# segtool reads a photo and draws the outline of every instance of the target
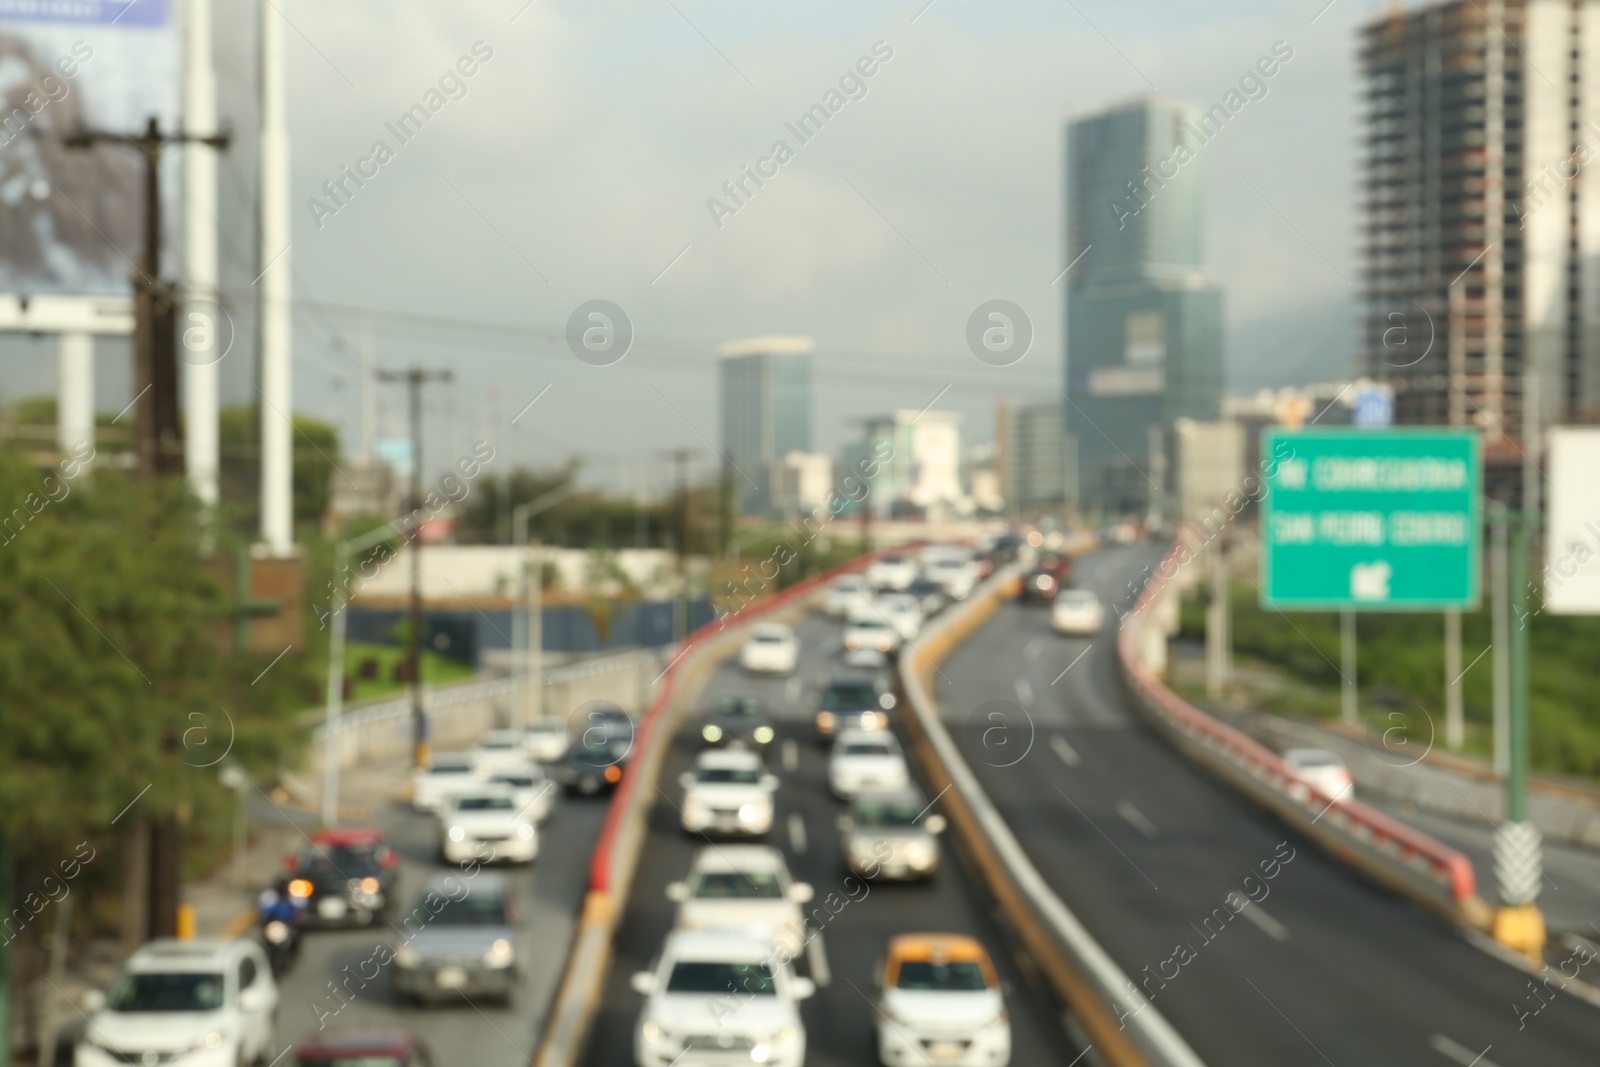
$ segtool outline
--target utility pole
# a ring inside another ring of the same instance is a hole
[[[292,296],[290,200],[291,186],[282,32],[283,16],[276,5],[262,0],[259,11],[260,84],[258,277],[259,375],[260,512],[259,537],[269,556],[284,557],[293,555]]]
[[[410,547],[410,627],[408,657],[410,673],[415,766],[426,767],[429,763],[426,716],[423,705],[421,662],[423,618],[421,586],[421,511],[424,505],[423,474],[422,386],[427,383],[454,381],[454,373],[449,370],[431,370],[413,366],[404,372],[379,370],[377,377],[380,382],[407,384],[408,390],[412,458],[409,531]]]

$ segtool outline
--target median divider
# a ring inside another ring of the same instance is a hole
[[[939,715],[931,684],[939,662],[991,616],[1003,600],[1015,595],[1023,568],[1019,564],[999,571],[966,600],[947,609],[899,654],[900,679],[910,714],[902,717],[914,752],[964,848],[1029,953],[1061,999],[1082,1024],[1103,1061],[1114,1067],[1204,1067],[1200,1059],[1127,977],[1039,873],[962,756]]]
[[[636,725],[632,752],[590,859],[590,885],[567,963],[533,1062],[536,1067],[574,1067],[578,1061],[603,992],[616,930],[626,905],[634,871],[647,833],[650,811],[657,796],[660,772],[690,697],[708,674],[739,648],[748,624],[800,608],[834,578],[863,569],[874,556],[866,555],[802,581],[761,602],[711,621],[694,632],[676,651],[659,678],[655,697]]]
[[[1140,653],[1166,637],[1157,631],[1156,606],[1161,597],[1178,595],[1170,580],[1197,552],[1181,539],[1153,572],[1133,609],[1123,617],[1118,638],[1118,656],[1125,681],[1140,712],[1176,747],[1350,865],[1397,892],[1456,923],[1486,931],[1492,911],[1476,893],[1474,870],[1466,855],[1354,798],[1341,799],[1324,795],[1291,774],[1278,754],[1182,699],[1163,684]]]

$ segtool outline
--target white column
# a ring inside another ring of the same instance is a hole
[[[83,442],[93,446],[94,430],[93,336],[85,332],[60,333],[58,340],[58,383],[57,412],[58,444],[62,453],[70,453]]]
[[[207,508],[218,500],[219,453],[218,412],[218,362],[231,335],[217,318],[218,251],[217,246],[217,162],[214,147],[190,142],[184,149],[186,307],[179,328],[183,360],[186,470],[190,488]],[[216,90],[212,48],[211,0],[187,0],[184,121],[190,134],[211,135],[217,127]],[[189,343],[190,336],[204,336],[209,342],[198,349]]]
[[[282,47],[282,20],[271,3],[260,0],[261,98],[259,234],[262,273],[260,278],[261,454],[260,538],[272,555],[292,554],[292,424],[290,279],[289,157]]]

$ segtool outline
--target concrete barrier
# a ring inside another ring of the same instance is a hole
[[[1201,1067],[1202,1061],[1132,983],[1042,877],[970,769],[944,725],[930,693],[930,679],[938,663],[994,613],[1001,601],[1015,595],[1022,565],[1000,571],[966,600],[947,610],[899,654],[900,677],[910,715],[903,719],[919,760],[964,849],[1029,952],[1064,1003],[1083,1024],[1103,1061],[1113,1067]]]

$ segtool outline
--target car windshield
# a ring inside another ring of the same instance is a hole
[[[471,812],[510,811],[515,809],[514,801],[511,797],[503,795],[468,795],[457,798],[456,805],[456,811]]]
[[[717,703],[715,713],[718,717],[729,717],[752,718],[759,717],[762,713],[762,706],[759,702],[744,698],[724,698]]]
[[[781,899],[783,895],[779,877],[774,871],[745,873],[741,872],[709,872],[702,874],[695,887],[694,898],[704,900],[751,899]]]
[[[473,766],[470,762],[460,761],[462,762],[435,763],[429,769],[429,773],[433,775],[461,775],[470,774],[473,770]]]
[[[987,988],[987,981],[982,967],[979,963],[967,961],[958,962],[905,961],[900,964],[896,988],[911,990],[952,992],[965,991],[980,991]]]
[[[486,750],[510,750],[516,747],[516,742],[512,739],[485,739],[479,743],[479,747]]]
[[[758,632],[753,635],[754,639],[757,643],[783,643],[786,639],[787,635],[780,632]]]
[[[376,845],[313,845],[302,851],[301,868],[308,874],[332,873],[351,877],[356,872],[372,869],[379,865]]]
[[[825,690],[822,696],[822,707],[826,710],[858,709],[868,707],[876,708],[879,704],[877,691],[869,682],[856,685],[834,685]]]
[[[593,768],[601,768],[618,763],[618,756],[609,742],[571,749],[570,760],[574,765]]]
[[[444,900],[442,908],[429,920],[430,924],[444,926],[509,926],[504,898],[495,893],[470,893],[459,899],[452,899],[439,894],[435,898]],[[431,913],[425,899],[416,906],[425,914]]]
[[[892,755],[890,748],[885,744],[869,742],[852,742],[845,745],[843,754],[847,756],[875,756],[880,757]]]
[[[887,621],[879,617],[864,617],[852,621],[851,626],[858,629],[885,629],[888,625]]]
[[[106,1004],[113,1012],[203,1012],[221,1009],[224,999],[224,978],[222,973],[151,973],[122,975],[111,990]]]
[[[697,774],[697,782],[709,784],[758,784],[761,776],[759,769],[708,768],[700,768]]]
[[[915,826],[923,809],[914,803],[862,801],[857,805],[854,820],[857,825],[863,828],[902,828]]]
[[[387,1054],[348,1056],[326,1056],[319,1054],[313,1054],[309,1057],[301,1056],[293,1062],[300,1067],[407,1067],[408,1061],[400,1056]]]
[[[538,784],[539,779],[531,775],[498,775],[492,781],[517,788],[527,788]]]
[[[757,962],[680,961],[674,965],[667,986],[667,992],[683,994],[723,994],[734,992],[744,995],[775,995],[775,984],[771,970],[764,964]]]

